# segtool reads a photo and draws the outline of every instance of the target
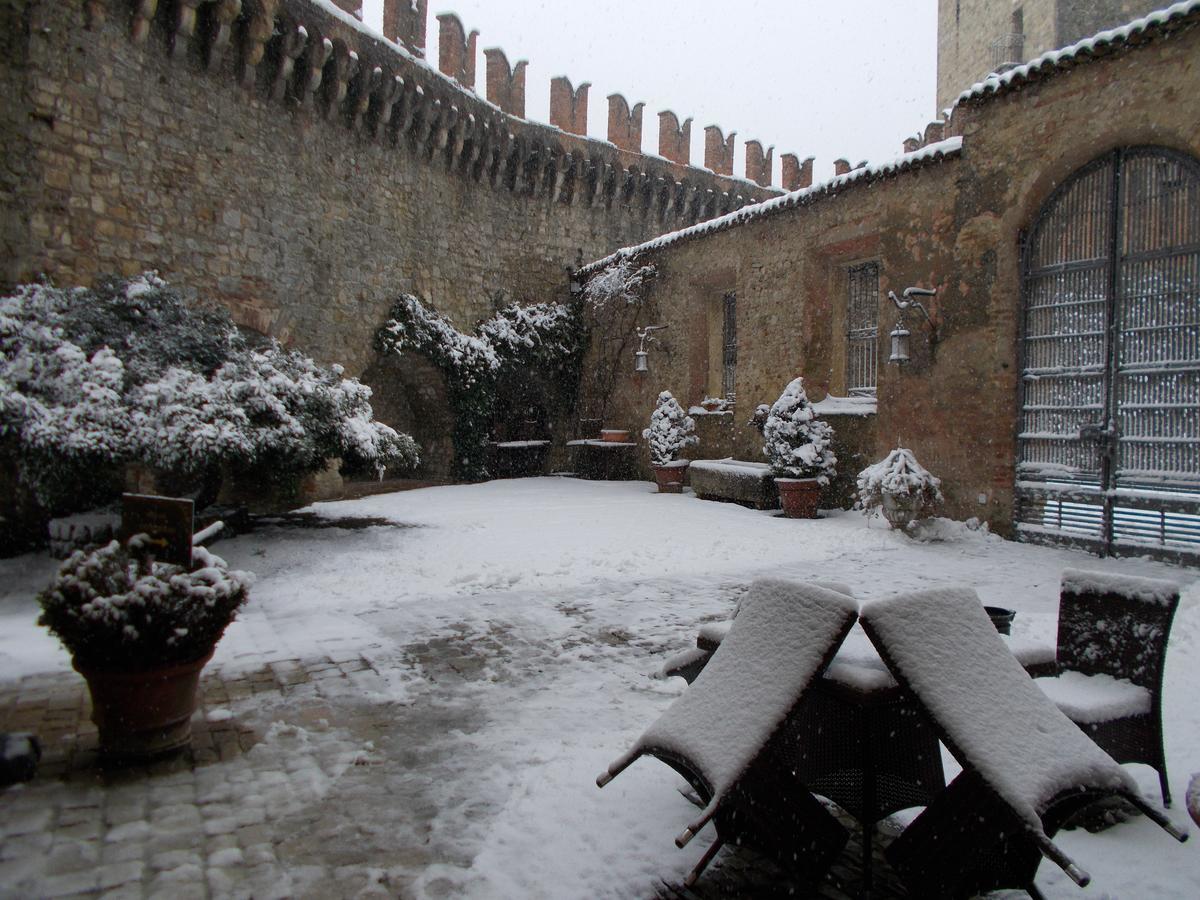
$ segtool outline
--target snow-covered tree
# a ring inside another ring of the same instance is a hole
[[[207,484],[210,495],[221,472],[243,473],[277,482],[322,468],[330,458],[340,457],[347,468],[372,470],[415,465],[419,454],[413,440],[372,419],[369,388],[344,376],[341,367],[320,367],[310,358],[265,339],[252,347],[223,310],[191,307],[161,279],[149,274],[130,280],[105,280],[93,289],[62,290],[44,284],[26,285],[0,300],[0,462],[31,490],[47,512],[67,512],[106,498],[118,490],[121,464],[141,462],[187,485]]]
[[[642,436],[648,441],[652,465],[662,466],[672,462],[684,447],[698,444],[698,439],[695,435],[695,423],[669,391],[662,391],[658,397],[656,407],[652,414],[649,427],[643,430]]]
[[[824,486],[834,474],[837,460],[832,448],[833,429],[829,424],[818,419],[803,387],[803,379],[798,377],[789,383],[781,395],[771,407],[763,429],[764,443],[763,451],[777,477],[798,478],[815,478]]]

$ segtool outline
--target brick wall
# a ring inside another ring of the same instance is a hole
[[[1020,288],[1019,240],[1055,187],[1086,163],[1116,146],[1161,145],[1200,155],[1200,27],[1192,27],[1055,74],[994,99],[956,109],[948,130],[964,139],[960,156],[871,181],[856,182],[800,205],[720,231],[681,240],[638,258],[659,268],[649,286],[640,324],[666,323],[662,349],[651,349],[649,375],[633,376],[633,357],[609,404],[607,428],[643,427],[659,390],[670,390],[685,404],[694,404],[714,387],[721,317],[712,314],[725,291],[736,291],[738,348],[735,414],[712,445],[746,459],[760,459],[761,439],[746,422],[757,403],[773,401],[792,376],[803,375],[813,400],[845,388],[845,268],[872,259],[880,265],[878,414],[869,421],[834,423],[846,440],[852,473],[900,443],[944,481],[947,514],[961,519],[977,515],[1005,534],[1011,526],[1019,368]],[[888,334],[899,317],[885,293],[912,285],[938,289],[929,307],[938,323],[940,340],[932,351],[918,316],[909,316],[914,361],[903,369],[888,363]]]
[[[305,0],[245,0],[242,17],[218,28],[220,4],[204,4],[190,24],[174,3],[159,3],[153,19],[139,19],[127,0],[66,3],[47,0],[0,0],[0,86],[6,97],[0,117],[5,156],[0,175],[0,287],[47,273],[59,284],[90,284],[98,275],[155,269],[178,286],[227,305],[239,323],[300,347],[324,362],[340,362],[354,375],[381,373],[370,341],[397,292],[416,291],[467,329],[491,312],[495,297],[544,300],[562,294],[568,268],[585,259],[775,193],[748,183],[649,158],[505,116],[394,48]],[[376,381],[376,405],[397,427],[429,431],[409,414],[415,402],[386,394],[407,389],[399,376]],[[441,472],[448,458],[439,450],[427,456]],[[426,384],[428,373],[416,372],[409,381]],[[426,443],[444,449],[444,434]]]

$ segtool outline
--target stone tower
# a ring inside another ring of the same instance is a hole
[[[960,93],[992,72],[1009,68],[1032,59],[1050,50],[1067,46],[1105,29],[1116,27],[1166,5],[1165,0],[938,0],[937,116],[952,105]]]

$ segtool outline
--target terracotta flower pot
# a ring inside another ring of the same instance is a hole
[[[814,479],[775,478],[785,517],[816,519],[821,489],[819,481]]]
[[[630,434],[629,430],[609,429],[602,429],[600,433],[602,441],[609,442],[614,442],[619,443],[628,442]]]
[[[118,672],[93,669],[74,663],[74,667],[87,680],[92,702],[92,720],[99,730],[99,747],[102,754],[110,758],[143,759],[157,756],[186,747],[191,743],[191,719],[196,707],[196,696],[200,672],[214,654],[211,649],[203,658],[190,662],[147,670]]]
[[[688,465],[690,464],[690,460],[683,460],[660,466],[658,465],[652,466],[659,493],[681,493]]]

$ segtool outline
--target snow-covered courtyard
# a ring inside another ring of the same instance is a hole
[[[677,850],[672,839],[693,813],[672,770],[643,759],[601,792],[593,780],[684,688],[683,680],[654,677],[665,658],[694,644],[698,624],[727,618],[753,578],[763,576],[844,581],[861,601],[922,586],[961,584],[974,588],[986,604],[1017,609],[1013,634],[1053,642],[1061,571],[1080,568],[1174,579],[1185,587],[1170,641],[1166,678],[1166,744],[1176,825],[1189,824],[1181,805],[1191,773],[1200,771],[1200,706],[1193,697],[1200,669],[1200,572],[1145,560],[1115,560],[1009,542],[955,523],[942,523],[937,541],[917,542],[849,511],[806,522],[681,495],[658,495],[647,483],[540,478],[432,488],[315,506],[320,518],[358,520],[353,528],[269,525],[212,547],[234,567],[256,573],[250,601],[226,634],[206,672],[206,683],[255,684],[262,672],[274,672],[280,689],[207,691],[199,718],[212,727],[231,722],[251,737],[240,752],[140,779],[100,778],[78,768],[0,793],[0,895],[18,897],[113,891],[113,896],[357,896],[529,898],[652,898],[662,881],[679,882],[709,842]],[[1200,840],[1179,845],[1140,817],[1097,834],[1063,831],[1059,844],[1094,876],[1086,894],[1047,862],[1037,881],[1048,897],[1200,897]],[[82,697],[82,683],[58,643],[36,625],[36,594],[57,564],[44,554],[0,561],[0,728],[30,697]],[[1144,794],[1157,800],[1157,775],[1145,766],[1129,766]]]

